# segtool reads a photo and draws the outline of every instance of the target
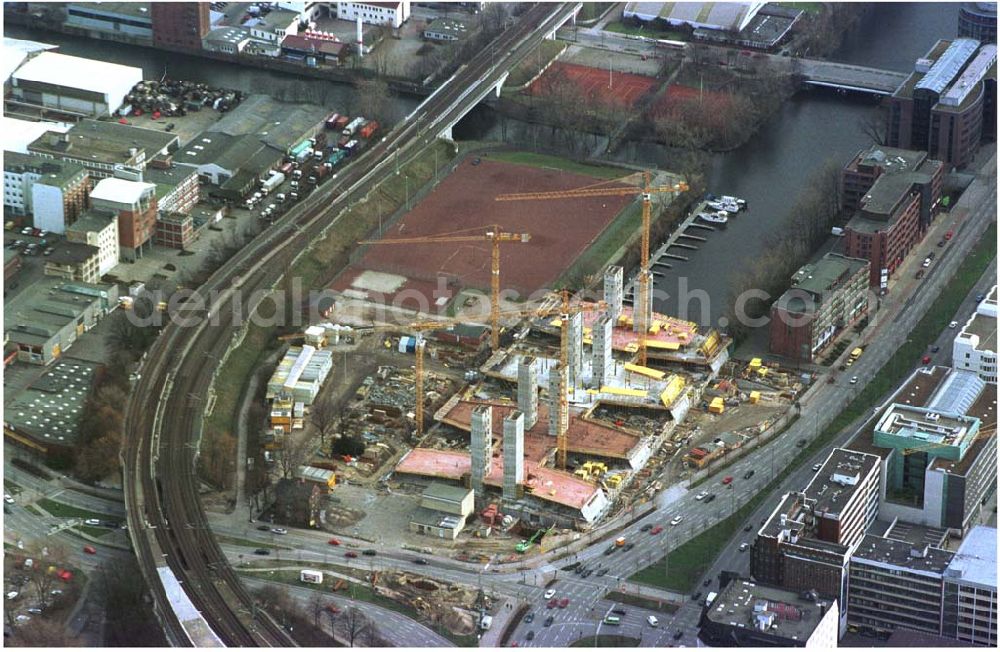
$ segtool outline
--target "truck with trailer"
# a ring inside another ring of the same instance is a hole
[[[350,121],[349,117],[345,115],[341,115],[335,122],[335,130],[342,131],[347,125]]]
[[[342,133],[346,136],[353,136],[355,131],[361,127],[365,122],[365,118],[359,116],[346,125]]]
[[[336,124],[340,117],[341,117],[339,113],[334,112],[327,118],[324,125],[326,129],[336,129]]]
[[[331,153],[327,160],[327,161],[331,166],[335,166],[341,162],[347,155],[345,150],[339,149],[334,149]]]
[[[294,146],[289,152],[289,156],[294,159],[303,151],[313,146],[309,139],[305,139]]]
[[[295,157],[295,161],[300,164],[301,164],[310,159],[313,155],[314,151],[312,147],[308,147],[298,153]]]
[[[261,190],[265,195],[280,186],[285,180],[285,176],[282,172],[272,171],[271,176],[263,182]]]
[[[366,123],[358,130],[358,134],[361,138],[368,139],[374,135],[379,129],[379,125],[377,121],[371,120]]]
[[[358,145],[358,141],[353,139],[346,143],[343,147],[343,151],[347,152],[347,156],[353,155],[357,149]]]

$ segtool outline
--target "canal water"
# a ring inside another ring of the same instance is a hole
[[[725,230],[709,234],[697,251],[683,251],[689,261],[671,261],[673,268],[655,280],[659,297],[655,305],[658,310],[687,317],[705,326],[716,325],[725,311],[732,282],[746,272],[773,237],[781,237],[781,230],[811,176],[830,159],[840,164],[871,142],[862,130],[862,122],[876,112],[876,99],[818,91],[803,91],[790,100],[748,143],[732,152],[713,156],[708,186],[711,192],[746,198],[751,209],[735,218]],[[251,92],[265,92],[290,101],[311,101],[335,108],[351,105],[350,86],[295,77],[143,48],[9,28],[6,35],[58,43],[64,52],[143,67],[146,76],[157,78],[163,74]],[[880,3],[850,35],[832,59],[851,63],[907,72],[937,39],[956,36],[958,3]],[[454,130],[458,139],[499,140],[545,151],[584,155],[600,143],[589,137],[496,116],[489,108],[480,108]],[[618,148],[610,157],[626,163],[672,168],[666,149],[654,145],[630,143]],[[691,303],[691,313],[676,302],[681,277],[690,290],[702,289],[712,298],[704,315],[701,303]],[[395,98],[397,115],[405,115],[418,103],[414,98]]]

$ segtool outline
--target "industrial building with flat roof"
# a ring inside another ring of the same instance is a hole
[[[738,32],[744,29],[766,2],[746,1],[748,2],[632,2],[627,3],[623,12],[623,18],[634,18],[646,22],[661,19],[674,26],[687,25],[691,27],[733,32]]]
[[[988,295],[978,304],[975,312],[963,326],[953,342],[952,365],[954,369],[969,371],[978,375],[982,380],[993,384],[997,384],[997,286],[993,286]]]
[[[917,60],[914,71],[888,100],[888,145],[927,151],[931,157],[956,167],[962,167],[970,163],[984,137],[995,137],[996,85],[996,45],[990,44],[980,47],[980,41],[968,38],[959,38],[952,41],[938,41],[925,57]]]
[[[5,434],[19,443],[44,454],[49,448],[66,449],[75,444],[78,436],[78,421],[93,384],[95,374],[98,368],[97,364],[75,359],[65,358],[58,361],[25,389],[4,397],[4,412]]]
[[[110,116],[122,106],[125,97],[134,85],[142,80],[142,68],[127,66],[51,52],[42,52],[22,65],[11,77],[11,93],[18,101],[66,113],[91,117]]]
[[[153,20],[150,8],[151,2],[88,2],[66,4],[67,20],[65,25],[97,33],[98,38],[109,34],[117,36],[121,35],[151,42],[153,34]]]
[[[703,608],[698,639],[712,647],[796,647],[837,648],[840,614],[837,599],[821,599],[817,596],[787,590],[735,577],[721,588],[714,600]]]
[[[793,359],[811,362],[823,351],[835,342],[838,335],[868,313],[869,260],[852,258],[836,253],[828,253],[799,269],[792,278],[792,286],[772,305],[769,329],[770,352]]]
[[[65,281],[58,278],[46,277],[34,283],[12,299],[4,302],[4,326],[7,340],[17,346],[18,360],[35,364],[48,364],[63,355],[85,330],[89,330],[117,306],[118,292],[117,286]]]

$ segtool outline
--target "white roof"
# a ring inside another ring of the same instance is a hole
[[[155,189],[155,184],[125,180],[116,178],[106,178],[99,181],[90,194],[90,198],[122,203],[137,203],[148,189]]]
[[[2,142],[3,150],[25,154],[29,153],[27,146],[42,136],[48,131],[53,131],[65,134],[74,125],[67,123],[45,122],[46,121],[36,122],[16,119],[5,116],[0,116],[0,134],[2,134]]]
[[[35,52],[57,48],[59,46],[34,41],[4,37],[3,42],[3,46],[2,57],[0,57],[0,71],[3,81],[7,80],[29,55]]]
[[[110,88],[116,90],[124,86],[130,87],[142,80],[142,68],[127,66],[51,52],[43,52],[21,66],[13,75],[14,79],[21,80],[43,82],[54,85],[100,93],[108,93]],[[120,101],[122,98],[112,98]]]

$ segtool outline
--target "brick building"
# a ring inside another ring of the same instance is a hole
[[[198,233],[194,229],[192,216],[180,213],[160,214],[156,222],[155,245],[176,249],[187,249],[197,238]]]
[[[867,296],[870,264],[867,260],[847,257],[836,253],[827,253],[817,260],[802,267],[792,278],[792,286],[772,305],[769,332],[771,353],[809,362],[836,340],[836,336],[867,313]]]
[[[849,257],[869,260],[870,285],[885,288],[890,276],[931,224],[941,196],[943,164],[921,152],[887,148],[872,148],[857,154],[841,173],[841,205],[845,208],[857,207],[857,211],[846,226],[843,253]]]
[[[133,262],[142,256],[143,250],[152,244],[152,240],[156,229],[157,201],[154,184],[113,178],[100,180],[91,193],[91,201],[94,208],[111,211],[117,215],[120,259]]]
[[[202,40],[211,29],[209,2],[151,2],[152,34],[154,46],[170,48],[183,48],[193,50],[201,50]]]
[[[889,99],[887,140],[890,146],[927,151],[930,156],[954,167],[963,167],[972,160],[984,135],[995,137],[995,117],[988,112],[995,106],[996,66],[996,46],[991,44],[980,47],[980,41],[968,38],[961,38],[951,41],[938,41],[925,57],[917,60],[914,71]],[[984,131],[984,119],[991,123]]]

